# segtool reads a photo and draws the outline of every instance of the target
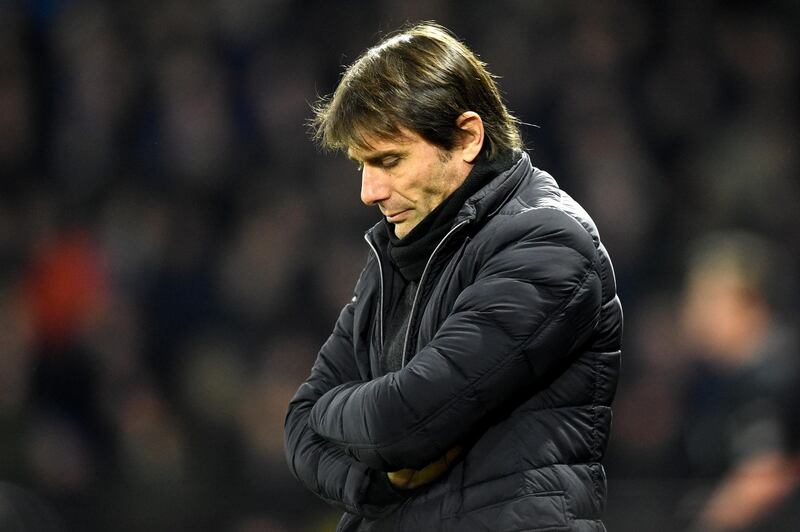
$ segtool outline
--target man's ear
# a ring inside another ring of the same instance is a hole
[[[481,151],[484,140],[484,128],[482,120],[478,114],[472,111],[468,111],[461,114],[456,120],[456,126],[458,130],[459,140],[458,147],[461,152],[461,157],[464,162],[473,163]]]

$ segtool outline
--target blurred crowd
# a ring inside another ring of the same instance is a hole
[[[0,3],[0,529],[14,530],[295,532],[332,530],[338,515],[303,490],[288,473],[282,451],[283,418],[288,400],[307,373],[368,255],[361,234],[378,219],[378,212],[359,205],[359,172],[343,157],[318,153],[306,132],[312,102],[333,90],[341,70],[383,34],[411,20],[437,20],[466,41],[499,77],[508,105],[520,119],[534,164],[548,171],[594,216],[613,259],[626,316],[624,361],[608,458],[610,531],[781,530],[800,506],[800,391],[796,274],[800,243],[799,5],[796,1],[557,2],[446,0],[363,1],[281,0],[7,0]]]

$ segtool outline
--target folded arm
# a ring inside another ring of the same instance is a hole
[[[379,517],[391,510],[394,504],[402,501],[404,497],[391,487],[385,473],[375,470],[346,454],[342,448],[329,442],[310,429],[308,421],[311,410],[319,397],[339,383],[355,380],[359,378],[354,362],[351,337],[353,314],[352,305],[348,305],[342,312],[333,333],[320,351],[310,376],[300,387],[290,403],[285,422],[285,449],[287,462],[292,473],[310,490],[331,504],[351,513],[371,518]]]
[[[569,353],[591,333],[600,313],[601,285],[593,259],[561,243],[546,240],[521,242],[492,257],[483,266],[475,282],[460,294],[449,317],[445,320],[430,343],[421,348],[405,368],[369,382],[344,383],[325,393],[312,408],[309,423],[315,432],[344,449],[350,455],[374,468],[390,471],[403,468],[420,468],[443,455],[466,437],[478,421],[521,390],[534,389],[537,381],[554,367],[564,363]]]

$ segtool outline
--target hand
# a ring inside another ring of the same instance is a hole
[[[780,452],[765,452],[746,459],[733,469],[715,490],[702,513],[700,525],[702,530],[737,530],[748,528],[779,505],[799,483],[796,461]]]
[[[408,469],[403,469],[396,471],[386,473],[390,481],[395,487],[402,489],[414,489],[432,482],[439,478],[448,470],[450,465],[461,453],[463,449],[460,445],[451,449],[442,457],[426,466],[422,470]]]

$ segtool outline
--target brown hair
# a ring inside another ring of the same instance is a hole
[[[333,95],[320,99],[314,109],[315,115],[310,124],[314,137],[324,148],[345,150],[350,147],[370,148],[364,136],[388,139],[398,137],[401,127],[414,131],[428,141],[446,150],[452,149],[457,142],[456,118],[466,111],[476,112],[484,122],[485,136],[483,151],[491,161],[496,156],[522,147],[518,122],[505,107],[494,79],[477,56],[447,30],[438,24],[428,22],[418,24],[387,37],[364,53],[346,69]]]

